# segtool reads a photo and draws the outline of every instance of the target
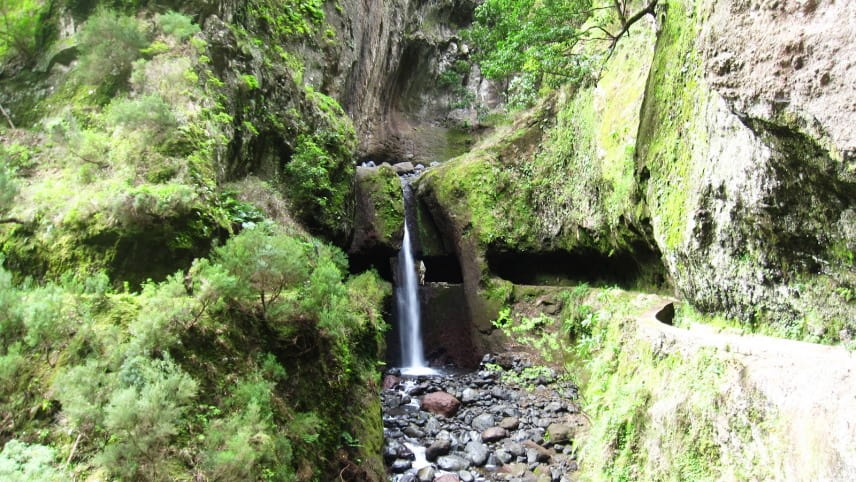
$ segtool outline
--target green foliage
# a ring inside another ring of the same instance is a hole
[[[580,82],[592,74],[592,61],[586,56],[580,55],[576,44],[587,37],[588,31],[580,27],[591,17],[593,2],[588,0],[555,0],[543,2],[531,0],[487,0],[476,8],[473,25],[468,32],[468,36],[477,48],[475,58],[485,76],[492,79],[505,79],[519,73],[535,74],[551,83],[570,81]]]
[[[242,74],[241,78],[249,90],[254,90],[259,88],[260,84],[256,76],[251,74]]]
[[[194,23],[190,16],[173,11],[169,11],[157,16],[157,21],[163,31],[168,34],[174,36],[179,40],[183,40],[188,37],[197,33],[200,31],[200,27]]]
[[[40,0],[0,0],[0,61],[4,61],[10,55],[16,55],[21,57],[26,61],[32,61],[37,54],[37,36],[42,26],[42,15],[47,3]]]
[[[132,99],[124,98],[119,98],[113,101],[107,108],[105,112],[105,119],[108,126],[122,129],[127,133],[144,133],[151,142],[157,145],[163,142],[168,136],[173,134],[178,124],[170,106],[158,94],[151,94]]]
[[[325,17],[323,10],[323,0],[288,0],[284,2],[269,0],[252,0],[247,7],[249,15],[261,22],[265,30],[279,37],[279,40],[284,40],[298,36],[310,35],[317,27],[321,25]]]
[[[307,260],[307,247],[296,238],[274,234],[265,227],[261,226],[243,231],[240,235],[231,239],[223,246],[215,250],[213,258],[232,276],[237,280],[231,294],[234,299],[251,304],[247,307],[258,309],[262,317],[267,318],[270,312],[280,309],[278,305],[285,290],[306,280],[309,275]]]
[[[4,164],[0,166],[0,217],[2,215],[12,208],[14,200],[18,193],[18,185],[14,178],[12,171]]]
[[[104,411],[104,428],[112,435],[99,460],[113,472],[129,479],[143,478],[150,480],[157,478],[171,452],[170,447],[173,437],[178,434],[191,400],[196,396],[198,385],[194,379],[184,372],[170,359],[158,360],[134,357],[124,361],[119,374],[122,385],[112,393]]]
[[[135,17],[121,15],[106,9],[100,9],[87,20],[80,32],[80,61],[76,69],[76,73],[82,81],[90,85],[99,85],[104,84],[119,87],[130,75],[133,62],[140,57],[142,49],[148,46],[149,42],[138,21]]]
[[[344,166],[343,160],[327,150],[322,141],[315,136],[301,135],[297,140],[295,151],[285,169],[285,173],[289,189],[289,194],[302,218],[312,218],[338,224],[347,216],[347,202],[350,182],[344,178],[343,173],[354,168]]]
[[[0,479],[18,482],[43,482],[65,480],[61,471],[55,468],[56,460],[55,452],[52,448],[36,444],[28,444],[15,439],[7,441],[0,455]]]

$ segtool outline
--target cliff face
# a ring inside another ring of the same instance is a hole
[[[660,256],[675,290],[703,311],[719,313],[780,334],[828,341],[849,340],[854,330],[853,210],[856,193],[852,126],[854,119],[851,50],[844,39],[853,35],[853,27],[833,20],[854,16],[854,5],[807,2],[695,2],[674,0],[660,4],[656,25],[639,25],[625,38],[596,86],[557,95],[498,137],[423,177],[419,191],[441,225],[465,238],[458,246],[475,246],[475,256],[460,258],[463,266],[474,265],[473,292],[491,287],[490,277],[503,270],[496,261],[511,253],[524,253],[517,261],[535,267],[531,253],[565,253],[566,273],[573,275],[579,264],[575,255],[598,260],[603,267],[617,258],[633,276],[652,272],[645,261]],[[641,282],[656,280],[645,274]]]
[[[476,105],[495,106],[497,102],[490,83],[483,80],[469,59],[469,52],[458,33],[471,22],[475,3],[471,0],[452,0],[437,2],[407,0],[385,1],[341,1],[341,9],[328,11],[329,23],[335,28],[335,46],[322,54],[304,51],[308,59],[306,80],[339,100],[352,119],[360,140],[359,155],[366,159],[397,161],[409,160],[427,162],[445,160],[463,150],[458,139],[460,132],[476,124]]]
[[[853,331],[853,210],[856,197],[853,150],[854,136],[841,127],[853,122],[854,87],[845,80],[851,70],[842,36],[853,36],[853,25],[836,25],[829,20],[854,15],[853,5],[833,4],[811,7],[803,2],[749,5],[727,2],[700,4],[669,2],[665,10],[642,114],[637,158],[643,178],[647,178],[646,195],[656,239],[664,254],[664,260],[681,295],[706,311],[722,312],[750,323],[773,324],[781,332],[830,340],[849,339]]]

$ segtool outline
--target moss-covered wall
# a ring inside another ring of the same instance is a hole
[[[836,149],[827,149],[828,141],[780,119],[778,113],[757,120],[735,108],[709,82],[714,66],[704,42],[711,43],[712,15],[721,5],[714,2],[693,2],[677,0],[663,4],[660,10],[661,28],[647,88],[640,127],[637,160],[654,234],[678,292],[706,312],[722,312],[756,328],[788,336],[830,341],[850,338],[854,309],[851,292],[855,278],[852,261],[842,263],[834,253],[849,222],[841,216],[853,209],[856,186],[840,165]]]

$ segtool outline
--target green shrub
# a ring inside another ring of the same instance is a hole
[[[247,307],[256,309],[265,320],[271,310],[275,310],[285,290],[307,279],[309,259],[304,245],[298,239],[275,232],[273,228],[259,226],[252,229],[247,229],[231,239],[223,246],[216,249],[213,258],[218,263],[237,280],[235,295],[238,302]]]
[[[44,7],[44,2],[33,0],[0,0],[0,62],[9,54],[22,56],[25,61],[31,61],[37,55],[37,34],[41,26],[41,14]]]
[[[123,128],[128,132],[145,132],[150,141],[156,144],[161,144],[178,127],[178,123],[169,105],[157,94],[150,94],[135,99],[123,98],[113,100],[106,110],[105,116],[108,126],[116,128]]]
[[[12,208],[14,200],[18,193],[18,185],[14,178],[13,173],[5,165],[0,165],[0,218],[2,218],[7,211]]]
[[[182,273],[176,273],[160,284],[148,283],[144,284],[141,295],[141,308],[137,316],[128,328],[131,338],[128,349],[132,353],[144,355],[154,354],[169,350],[175,346],[183,332],[194,316],[194,304],[187,294]]]
[[[112,87],[117,87],[129,77],[133,62],[141,56],[141,50],[147,46],[149,42],[138,21],[134,17],[120,15],[107,9],[100,9],[89,18],[80,33],[80,62],[75,71],[83,82],[91,85],[108,84]]]
[[[44,482],[62,480],[66,478],[61,476],[61,472],[54,467],[56,455],[52,448],[37,444],[28,444],[12,438],[6,443],[0,455],[0,479],[8,481],[23,482]]]
[[[269,424],[261,414],[257,404],[251,403],[240,408],[237,412],[226,418],[212,422],[204,433],[204,451],[202,455],[202,466],[210,480],[252,480],[257,478],[262,464],[269,464],[279,471],[275,480],[290,480],[294,477],[288,473],[291,460],[291,448],[287,441],[279,439],[272,434]]]
[[[191,400],[196,396],[198,385],[194,379],[180,369],[171,359],[157,360],[140,357],[127,359],[118,374],[123,385],[112,393],[104,411],[104,426],[110,438],[99,458],[100,462],[112,472],[130,480],[153,480],[162,478],[164,464],[171,455],[171,441],[178,433]]]
[[[168,12],[157,16],[157,22],[165,33],[172,35],[180,40],[184,40],[185,38],[200,32],[200,27],[192,21],[191,17],[174,11],[168,11]]]

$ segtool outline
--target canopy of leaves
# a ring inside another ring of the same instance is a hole
[[[468,34],[476,49],[476,59],[485,77],[493,79],[505,79],[520,73],[537,74],[557,83],[573,80],[579,81],[591,72],[591,63],[586,56],[578,55],[575,49],[578,43],[589,35],[590,29],[580,27],[598,10],[591,0],[487,0],[475,10],[475,20]]]

